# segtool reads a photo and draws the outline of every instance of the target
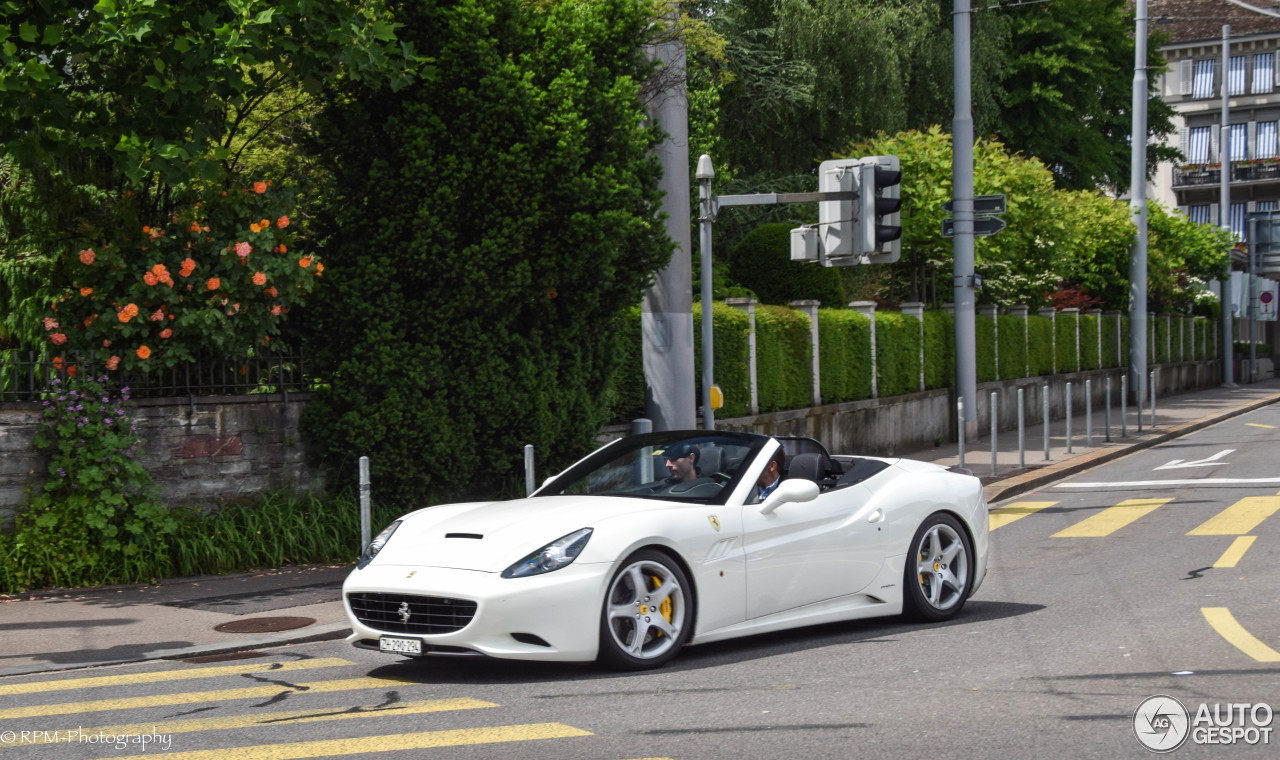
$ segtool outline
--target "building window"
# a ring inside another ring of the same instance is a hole
[[[1229,139],[1230,161],[1242,161],[1248,159],[1247,130],[1247,124],[1231,124],[1229,130]]]
[[[1230,205],[1229,220],[1229,227],[1237,239],[1244,239],[1246,226],[1245,222],[1247,211],[1247,203],[1233,203]]]
[[[1192,205],[1188,207],[1187,213],[1191,222],[1201,224],[1210,224],[1210,205]]]
[[[1215,63],[1214,59],[1196,60],[1193,90],[1193,98],[1209,98],[1213,97],[1214,87]]]
[[[1235,56],[1230,58],[1229,65],[1227,82],[1229,95],[1240,95],[1245,94],[1246,56]]]
[[[1189,146],[1187,154],[1189,164],[1208,164],[1211,134],[1211,127],[1194,127],[1189,130]]]
[[[1256,139],[1255,156],[1260,159],[1275,158],[1277,154],[1277,122],[1272,120],[1267,122],[1258,122],[1256,126]]]
[[[1272,200],[1270,201],[1258,201],[1256,205],[1256,211],[1274,211],[1279,210],[1277,202],[1278,201]]]
[[[1254,54],[1253,59],[1252,94],[1258,94],[1270,93],[1274,90],[1275,72],[1274,53]]]

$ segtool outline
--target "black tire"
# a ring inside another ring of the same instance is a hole
[[[975,569],[973,551],[966,531],[957,519],[949,514],[938,512],[926,518],[914,535],[908,549],[904,577],[903,612],[908,618],[928,622],[937,622],[951,619],[959,613],[971,591]]]
[[[692,634],[694,614],[692,587],[681,567],[666,554],[652,550],[640,550],[624,560],[608,585],[601,611],[598,662],[622,670],[642,670],[660,667],[676,656]]]

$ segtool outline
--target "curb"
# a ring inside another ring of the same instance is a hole
[[[1229,410],[1178,425],[1160,433],[1148,433],[1132,442],[1101,449],[1037,469],[984,486],[984,492],[989,505],[1029,491],[1061,478],[1125,456],[1135,451],[1149,448],[1220,422],[1275,403],[1280,401],[1280,393],[1270,397],[1250,402]]]
[[[74,670],[111,665],[125,664],[158,660],[172,660],[200,656],[229,653],[262,647],[281,646],[347,638],[352,630],[348,622],[333,623],[260,637],[233,641],[196,645],[188,647],[140,652],[135,655],[92,662],[74,663],[46,663],[16,666],[0,669],[0,677]]]

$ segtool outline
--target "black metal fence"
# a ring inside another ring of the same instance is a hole
[[[109,357],[95,352],[88,353],[38,354],[34,351],[4,350],[0,352],[0,402],[39,401],[53,386],[52,380],[73,375],[109,376],[113,387],[129,387],[131,397],[188,397],[214,395],[241,395],[283,393],[313,390],[321,381],[308,373],[302,352],[287,350],[239,358],[204,358],[188,363],[149,372],[117,370],[109,371],[105,365]]]

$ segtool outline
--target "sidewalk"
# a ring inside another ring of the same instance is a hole
[[[4,645],[0,657],[0,677],[159,659],[191,660],[236,651],[345,637],[349,631],[340,597],[340,587],[351,565],[311,565],[247,574],[166,580],[158,585],[34,592],[0,599],[0,629]],[[1071,450],[1068,454],[1064,420],[1050,422],[1050,459],[1044,460],[1043,426],[1028,419],[1025,431],[1025,467],[1020,466],[1017,431],[1003,431],[997,436],[996,473],[991,475],[991,444],[988,431],[966,444],[965,466],[981,477],[991,504],[1025,493],[1051,481],[1280,400],[1280,379],[1232,388],[1216,388],[1157,399],[1155,428],[1150,428],[1150,407],[1144,409],[1143,433],[1137,433],[1137,410],[1129,409],[1128,437],[1120,437],[1119,408],[1113,409],[1112,442],[1104,442],[1104,411],[1094,410],[1093,447],[1086,446],[1084,410],[1075,410]],[[906,457],[948,465],[960,463],[955,444],[904,453]],[[228,625],[237,630],[219,631],[215,627]]]

